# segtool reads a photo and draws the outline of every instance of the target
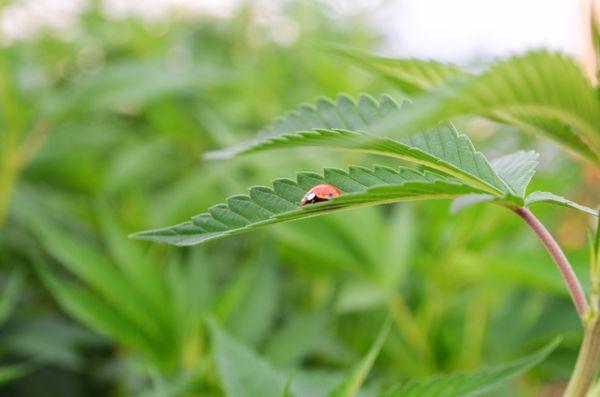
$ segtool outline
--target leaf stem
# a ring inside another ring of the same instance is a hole
[[[528,208],[522,207],[514,208],[515,213],[521,217],[531,228],[539,238],[555,262],[565,281],[569,290],[572,299],[582,321],[585,322],[589,309],[589,305],[583,289],[571,265],[558,244],[546,228]]]
[[[513,209],[531,228],[538,236],[552,257],[559,269],[565,281],[585,329],[584,336],[575,367],[564,395],[566,397],[585,397],[592,386],[600,365],[600,317],[593,301],[591,310],[582,287],[572,267],[556,241],[545,227],[528,208],[523,207]],[[596,296],[593,291],[592,297]]]

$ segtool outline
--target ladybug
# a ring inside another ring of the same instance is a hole
[[[332,185],[326,184],[319,184],[310,189],[301,200],[300,203],[303,206],[309,204],[326,201],[331,199],[340,195],[341,193],[339,189]]]

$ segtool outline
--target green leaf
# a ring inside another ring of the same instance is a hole
[[[54,275],[41,264],[37,264],[36,270],[44,283],[63,308],[74,317],[92,329],[102,334],[121,341],[146,353],[151,356],[154,349],[154,343],[141,328],[137,326],[104,301],[93,294],[88,290],[73,283],[62,280]]]
[[[86,241],[77,238],[51,223],[51,221],[32,216],[30,216],[31,225],[39,237],[41,242],[51,255],[63,266],[86,283],[107,302],[113,305],[113,310],[118,311],[127,318],[149,333],[159,338],[161,330],[157,319],[161,319],[144,298],[132,285],[121,271],[112,262]]]
[[[496,201],[496,197],[491,195],[485,194],[471,194],[459,197],[453,200],[450,209],[451,214],[455,214],[462,210],[471,206],[483,203],[491,203]]]
[[[538,162],[539,154],[534,151],[519,151],[506,155],[492,161],[492,166],[498,175],[510,186],[512,191],[519,197],[524,197],[526,189],[535,173]]]
[[[314,352],[324,340],[331,340],[330,332],[328,325],[331,314],[328,310],[321,309],[317,311],[296,314],[290,319],[275,333],[270,337],[265,349],[265,356],[276,365],[282,367],[287,367],[301,363],[301,359],[305,358],[307,353]]]
[[[539,153],[532,151],[517,151],[517,152],[503,156],[492,161],[491,165],[496,173],[511,189],[518,198],[524,199],[526,193],[526,189],[535,173],[538,163]],[[487,194],[474,194],[461,197],[454,200],[451,206],[451,212],[455,213],[467,207],[481,203],[499,201],[498,197]],[[525,201],[519,201],[518,204],[522,205]]]
[[[126,233],[120,226],[114,214],[106,204],[99,204],[97,208],[98,222],[112,260],[118,267],[123,275],[119,276],[128,282],[132,289],[136,291],[147,304],[152,306],[153,317],[158,317],[167,323],[171,320],[167,318],[169,310],[165,308],[164,303],[168,298],[168,292],[161,273],[150,263],[147,257],[133,241],[123,238]],[[99,266],[111,266],[105,263]]]
[[[282,397],[292,397],[293,395],[291,390],[291,386],[294,374],[293,372],[289,374],[289,375],[284,386],[284,391],[283,389]]]
[[[330,45],[326,48],[333,53],[343,57],[361,66],[374,72],[380,76],[389,80],[397,86],[405,93],[409,95],[414,95],[440,86],[467,75],[466,73],[456,66],[451,64],[443,64],[435,61],[414,59],[396,59],[378,56],[373,55],[345,47]]]
[[[22,377],[28,374],[33,371],[37,367],[32,363],[18,363],[20,364],[6,365],[0,367],[0,385],[4,385]]]
[[[530,194],[526,197],[525,203],[526,207],[536,203],[544,203],[553,204],[570,208],[578,210],[589,214],[598,217],[599,215],[599,211],[574,202],[556,194],[548,192],[537,191]]]
[[[209,324],[214,346],[214,354],[221,383],[228,397],[280,397],[286,388],[286,378],[253,352],[238,342],[223,330],[215,321],[211,320]]]
[[[0,297],[0,326],[10,317],[16,306],[19,295],[23,286],[23,274],[18,271],[12,271]]]
[[[384,96],[379,103],[370,97],[362,94],[357,103],[345,95],[341,95],[336,103],[325,99],[320,99],[314,108],[304,104],[296,111],[291,112],[284,118],[277,120],[266,135],[243,145],[221,151],[207,153],[207,159],[228,158],[239,154],[256,152],[273,149],[313,146],[334,149],[354,150],[398,158],[427,166],[457,178],[464,182],[483,189],[492,194],[510,193],[510,189],[495,173],[488,161],[481,153],[476,151],[468,137],[459,133],[451,123],[443,123],[424,132],[411,134],[401,141],[368,135],[362,131],[380,125],[386,118],[404,114],[411,106],[406,103],[401,106],[389,97]]]
[[[443,376],[423,381],[410,382],[394,390],[383,395],[382,397],[428,397],[432,396],[441,397],[472,397],[481,395],[488,392],[492,389],[512,380],[541,362],[559,345],[561,339],[556,339],[545,347],[534,353],[526,357],[508,364],[497,366],[482,370],[478,372],[467,374],[460,373],[446,376]]]
[[[563,55],[544,51],[533,51],[526,54],[498,62],[481,75],[466,79],[459,83],[446,86],[432,92],[416,102],[411,112],[394,116],[384,123],[383,130],[395,130],[399,126],[411,130],[420,129],[439,121],[466,114],[473,114],[514,125],[524,130],[541,134],[556,141],[593,162],[600,165],[600,103],[593,89],[574,60]]]
[[[109,64],[98,73],[84,75],[64,89],[53,92],[43,102],[46,112],[53,114],[60,114],[87,109],[101,110],[116,109],[133,106],[140,107],[151,101],[176,94],[181,95],[194,95],[197,91],[218,85],[231,80],[234,76],[226,70],[209,65],[196,65],[190,69],[181,70],[170,68],[164,61],[152,59],[116,62]]]
[[[411,169],[402,168],[398,171],[388,167],[377,166],[372,170],[364,167],[350,166],[348,173],[338,169],[325,169],[324,176],[314,173],[304,172],[298,173],[296,182],[288,179],[278,179],[273,182],[273,188],[259,186],[251,188],[249,196],[238,195],[228,198],[227,203],[214,206],[207,212],[194,217],[192,221],[170,227],[138,233],[130,237],[186,246],[249,231],[272,224],[307,218],[327,213],[360,207],[410,200],[442,198],[452,198],[471,193],[482,193],[482,191],[454,179],[427,172],[421,173]],[[300,206],[299,201],[310,188],[319,183],[327,183],[338,187],[343,194],[328,201],[304,206]]]
[[[354,397],[357,395],[366,379],[386,339],[392,324],[391,318],[388,318],[382,328],[368,353],[350,376],[342,382],[342,384],[329,394],[329,397]]]
[[[263,340],[270,327],[275,323],[280,302],[279,287],[278,279],[273,267],[272,261],[267,254],[261,254],[258,259],[259,263],[250,283],[247,287],[244,295],[240,297],[238,305],[231,314],[228,324],[228,328],[233,331],[234,335],[244,343],[253,345]]]

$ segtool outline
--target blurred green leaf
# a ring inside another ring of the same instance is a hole
[[[316,351],[319,345],[331,337],[330,332],[327,328],[329,320],[329,311],[321,309],[321,310],[295,314],[285,322],[281,329],[271,335],[265,349],[265,356],[276,365],[282,367],[289,367],[298,363],[310,353]]]
[[[39,218],[30,217],[43,245],[63,266],[83,280],[103,297],[116,310],[150,335],[158,336],[161,327],[156,320],[165,318],[165,316],[157,316],[156,309],[148,306],[147,302],[114,264],[95,249],[88,242],[79,240],[50,223]],[[72,293],[85,294],[72,287]],[[93,300],[90,296],[88,300]]]
[[[385,397],[417,397],[426,396],[447,397],[469,397],[478,396],[489,391],[494,388],[515,378],[541,362],[553,352],[560,342],[560,338],[552,342],[540,350],[526,357],[509,364],[504,365],[482,370],[471,374],[458,374],[446,376],[424,381],[410,382],[402,386],[391,392],[384,394]]]
[[[24,285],[24,278],[22,273],[18,271],[13,271],[10,275],[2,291],[0,298],[0,327],[10,317],[16,306],[19,296]]]
[[[58,301],[71,315],[91,328],[107,336],[121,340],[145,353],[150,357],[160,359],[153,355],[156,350],[153,342],[144,331],[109,305],[91,293],[86,289],[69,282],[64,281],[53,275],[40,264],[36,270],[46,285]]]
[[[251,284],[231,315],[228,324],[229,328],[238,339],[242,342],[249,345],[255,345],[260,341],[262,341],[275,322],[280,306],[280,290],[279,281],[268,254],[259,254],[257,258],[259,262],[257,271]]]
[[[240,344],[223,330],[215,321],[209,322],[213,339],[214,351],[218,372],[225,391],[228,397],[281,397],[286,385],[286,378],[253,352]]]
[[[574,60],[561,54],[538,51],[532,51],[525,54],[496,62],[482,75],[464,79],[458,83],[444,86],[417,100],[410,112],[393,116],[383,123],[382,130],[396,130],[400,125],[406,130],[418,130],[443,120],[466,114],[474,114],[512,125],[524,130],[540,134],[555,141],[596,164],[600,164],[600,103],[593,89]]]
[[[51,113],[63,113],[74,110],[82,111],[86,109],[103,110],[122,110],[128,107],[139,107],[151,101],[175,94],[184,95],[196,95],[200,89],[217,85],[230,80],[233,76],[221,67],[208,64],[179,68],[175,65],[169,65],[166,61],[158,59],[116,61],[97,72],[82,76],[66,89],[47,98],[47,111]]]
[[[396,59],[377,56],[350,48],[336,45],[327,45],[325,47],[328,51],[374,72],[378,75],[391,81],[405,93],[409,95],[415,95],[447,84],[459,78],[467,76],[467,73],[463,71],[457,66],[428,60],[412,59]]]
[[[358,394],[370,371],[384,343],[391,328],[392,322],[391,318],[388,318],[380,331],[371,348],[367,354],[351,375],[344,380],[336,389],[329,394],[329,397],[354,397]]]
[[[40,316],[20,322],[5,336],[4,342],[10,353],[30,357],[38,364],[48,364],[74,371],[80,369],[86,362],[85,357],[81,356],[80,351],[104,348],[109,345],[109,341],[83,327],[65,320],[64,316],[52,315],[54,316]]]
[[[20,363],[22,364],[17,364],[0,366],[0,385],[4,385],[27,375],[35,369],[36,365],[32,363]]]
[[[155,313],[161,313],[162,306],[167,298],[168,293],[160,273],[160,268],[148,262],[150,261],[149,257],[143,253],[139,246],[124,237],[126,233],[119,225],[114,213],[106,203],[99,203],[97,207],[98,220],[100,225],[102,234],[107,245],[107,249],[117,265],[134,289],[138,290],[145,300],[154,304]]]

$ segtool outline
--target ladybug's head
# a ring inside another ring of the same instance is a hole
[[[315,192],[311,190],[301,199],[300,204],[303,206],[307,204],[315,202],[315,201],[317,197]]]

